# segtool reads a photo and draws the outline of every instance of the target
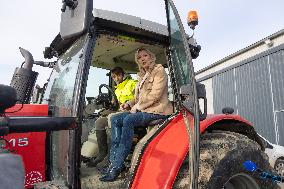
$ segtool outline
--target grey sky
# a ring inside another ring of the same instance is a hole
[[[284,5],[284,0],[272,0],[270,1],[258,0],[188,0],[174,0],[182,19],[186,25],[186,17],[188,10],[197,10],[200,18],[199,24],[196,29],[195,36],[202,49],[200,56],[194,63],[197,70],[209,65],[226,56],[284,28],[284,13],[283,9]],[[9,84],[13,74],[15,67],[20,66],[23,60],[17,47],[22,47],[29,50],[33,55],[35,60],[43,60],[43,49],[50,44],[59,31],[61,0],[16,0],[12,1],[4,0],[1,3],[2,10],[0,12],[0,61],[0,84]],[[94,7],[115,11],[138,16],[150,20],[164,24],[166,24],[164,5],[163,0],[145,0],[141,1],[129,0],[94,0]],[[38,83],[43,84],[48,77],[50,70],[46,68],[40,68],[35,65],[34,70],[40,72],[38,79]],[[187,33],[191,32],[185,24]]]

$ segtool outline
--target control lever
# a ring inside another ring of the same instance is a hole
[[[64,130],[75,129],[77,125],[76,122],[76,118],[74,117],[0,117],[0,136],[3,136],[11,133],[15,133],[36,132],[55,131]]]

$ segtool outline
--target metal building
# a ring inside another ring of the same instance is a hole
[[[197,81],[206,85],[208,104],[208,113],[221,113],[222,108],[228,106],[234,108],[236,113],[242,116],[253,123],[259,133],[273,143],[284,146],[284,29],[231,55],[197,72],[196,75]]]

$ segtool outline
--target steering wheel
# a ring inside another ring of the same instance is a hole
[[[106,109],[117,110],[119,107],[119,103],[116,96],[114,92],[109,86],[105,84],[101,84],[99,87],[99,94],[96,100],[96,103],[99,104],[103,104]],[[101,89],[103,88],[104,87],[110,92],[108,93],[102,93]]]
[[[97,117],[101,114],[100,113],[106,110],[116,110],[119,108],[119,104],[116,96],[114,92],[109,86],[105,84],[101,84],[99,87],[99,95],[96,97],[86,97],[88,101],[88,103],[89,104],[85,105],[84,112],[84,117],[88,118],[93,117]],[[104,87],[107,88],[109,92],[110,93],[102,93],[101,89]],[[96,110],[100,110],[99,111],[95,113]]]

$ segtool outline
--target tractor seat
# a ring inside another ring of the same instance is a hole
[[[147,125],[148,125],[147,129],[147,133],[149,133],[151,129],[152,129],[156,126],[159,125],[165,121],[167,119],[156,119],[158,120],[153,120],[148,123]]]
[[[159,125],[165,121],[167,119],[155,119],[157,120],[153,120],[148,123],[147,122],[147,127],[134,127],[134,131],[133,144],[133,149],[131,150],[134,150],[135,146],[139,141],[141,139],[154,128],[154,127]]]
[[[145,136],[151,129],[160,124],[164,122],[166,120],[164,119],[158,119],[150,121],[147,125],[147,127],[134,127],[134,133],[138,139],[139,140]]]

